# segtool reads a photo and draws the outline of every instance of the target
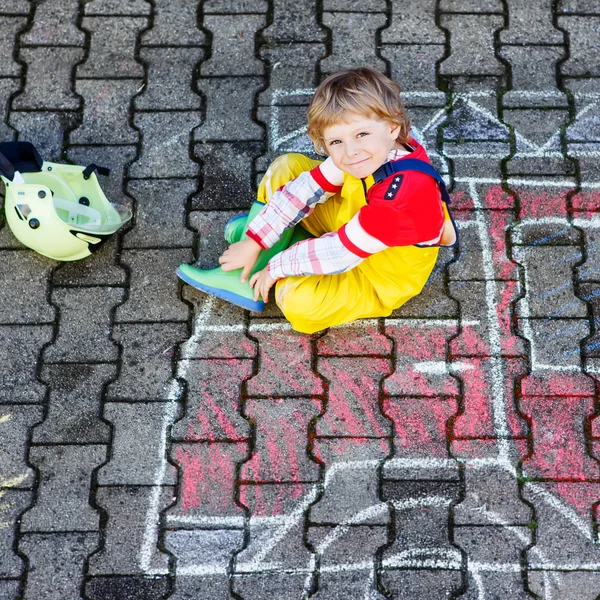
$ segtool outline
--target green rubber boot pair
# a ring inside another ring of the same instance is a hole
[[[255,301],[253,289],[249,287],[248,279],[245,283],[240,280],[242,269],[225,272],[219,267],[208,270],[202,270],[190,265],[184,264],[179,266],[176,272],[179,278],[195,288],[251,311],[260,312],[264,310],[265,302],[261,300]],[[297,226],[284,231],[278,242],[270,249],[261,251],[252,271],[254,273],[264,268],[272,257],[295,243],[311,236],[303,227]],[[261,202],[254,202],[248,215],[236,216],[228,222],[225,228],[225,240],[231,244],[247,238],[245,233],[247,224],[251,222],[264,206]]]

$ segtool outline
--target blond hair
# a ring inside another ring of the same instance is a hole
[[[308,110],[308,134],[318,154],[326,154],[323,137],[326,129],[345,121],[351,113],[367,118],[373,118],[388,121],[399,126],[398,142],[402,143],[410,141],[410,122],[400,97],[400,87],[394,82],[377,71],[364,67],[346,70],[330,75],[317,87]]]

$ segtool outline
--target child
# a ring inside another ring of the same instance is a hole
[[[247,217],[233,219],[226,227],[226,240],[232,243],[219,259],[220,267],[206,272],[189,265],[181,265],[176,273],[185,281],[202,290],[252,310],[261,311],[274,284],[276,302],[295,330],[310,333],[357,319],[386,316],[421,291],[436,262],[439,245],[453,245],[457,235],[446,207],[447,193],[439,175],[431,166],[423,147],[409,135],[410,124],[400,99],[400,87],[382,74],[363,67],[331,75],[317,88],[308,111],[308,133],[318,153],[329,156],[322,163],[299,154],[289,154],[275,159],[260,183],[257,199]]]

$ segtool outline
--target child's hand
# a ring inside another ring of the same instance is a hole
[[[249,238],[230,245],[228,249],[219,257],[219,262],[223,271],[229,271],[242,268],[241,281],[246,281],[256,261],[261,250],[260,244]]]
[[[267,303],[270,288],[276,283],[276,279],[271,278],[268,272],[268,268],[266,267],[263,269],[253,274],[249,282],[250,287],[254,289],[254,301],[258,301],[261,295],[263,299]]]

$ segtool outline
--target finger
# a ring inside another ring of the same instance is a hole
[[[241,276],[241,281],[244,282],[245,282],[250,274],[251,270],[251,267],[249,266],[245,266],[242,271]]]

